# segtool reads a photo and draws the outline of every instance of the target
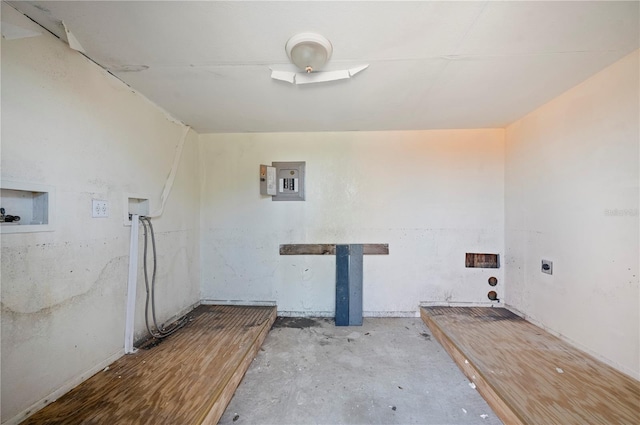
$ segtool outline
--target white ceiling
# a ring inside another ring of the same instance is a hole
[[[61,1],[13,2],[9,3],[66,41],[63,22],[84,48],[86,55],[200,133],[224,132],[321,131],[504,127],[639,47],[639,2],[463,1],[376,2],[170,1]],[[329,66],[337,69],[368,62],[369,68],[348,80],[300,86],[270,79],[269,65],[288,64],[284,46],[290,35],[308,31],[319,32],[331,40],[335,51]]]

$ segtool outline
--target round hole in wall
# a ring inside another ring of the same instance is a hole
[[[492,276],[488,280],[489,285],[492,286],[496,286],[498,282],[497,278]]]
[[[489,291],[487,295],[490,300],[494,301],[498,299],[496,291]]]

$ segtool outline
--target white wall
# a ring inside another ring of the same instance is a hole
[[[279,256],[277,247],[284,243],[390,243],[390,255],[365,257],[364,311],[366,315],[415,315],[419,301],[487,303],[488,276],[497,276],[499,296],[537,322],[631,374],[638,377],[640,354],[638,248],[638,57],[635,53],[507,128],[501,129],[375,132],[189,135],[176,182],[163,217],[155,220],[159,247],[158,306],[164,321],[200,300],[276,301],[281,314],[332,315],[334,310],[335,256]],[[2,422],[18,418],[27,409],[40,407],[45,399],[122,354],[129,230],[121,220],[127,193],[148,197],[155,208],[183,129],[157,108],[49,34],[34,38],[2,41],[2,179],[55,186],[57,194],[54,232],[2,234]],[[274,202],[258,193],[258,165],[299,159],[307,163],[306,202]],[[464,252],[491,252],[505,256],[503,269],[465,269]],[[108,200],[112,215],[107,219],[91,219],[91,198]],[[139,284],[135,336],[144,335],[143,284]],[[554,260],[554,276],[540,274],[540,259]]]
[[[366,256],[364,260],[364,315],[415,315],[419,301],[487,302],[488,277],[495,274],[500,281],[497,291],[502,294],[502,269],[467,269],[464,265],[465,252],[485,252],[503,254],[503,180],[504,130],[463,130],[382,132],[231,134],[201,135],[202,201],[202,297],[211,300],[276,300],[280,314],[333,314],[335,307],[335,256],[279,256],[279,245],[290,243],[390,243],[390,256]],[[306,202],[273,202],[259,193],[259,164],[269,164],[273,161],[306,161]]]
[[[40,400],[62,390],[122,353],[123,342],[130,227],[124,226],[123,213],[125,194],[132,193],[150,197],[152,207],[156,207],[184,128],[142,97],[46,32],[40,37],[2,41],[2,179],[55,186],[57,196],[55,232],[2,234],[2,421],[17,420],[25,409],[42,407]],[[159,252],[158,289],[159,318],[165,320],[199,302],[199,242],[198,227],[199,205],[197,134],[190,132],[174,188],[162,218],[155,220]],[[91,198],[108,200],[111,212],[108,219],[91,219]],[[145,334],[143,318],[144,285],[139,281],[136,336]]]
[[[639,219],[639,74],[638,51],[628,56],[510,126],[506,130],[506,278],[507,302],[530,318],[635,377],[640,375]],[[542,258],[553,260],[553,276],[540,273]]]

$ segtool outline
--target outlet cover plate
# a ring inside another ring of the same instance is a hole
[[[552,275],[553,273],[553,262],[548,260],[544,260],[543,258],[541,265],[541,271],[544,273]]]
[[[92,199],[92,218],[104,218],[108,217],[109,211],[108,207],[108,203],[106,200],[102,200]]]

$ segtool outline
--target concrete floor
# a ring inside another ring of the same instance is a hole
[[[419,318],[365,318],[363,327],[335,327],[331,319],[278,318],[258,355],[250,367],[221,419],[220,424],[481,424],[502,424],[478,392],[470,387],[469,382]]]

